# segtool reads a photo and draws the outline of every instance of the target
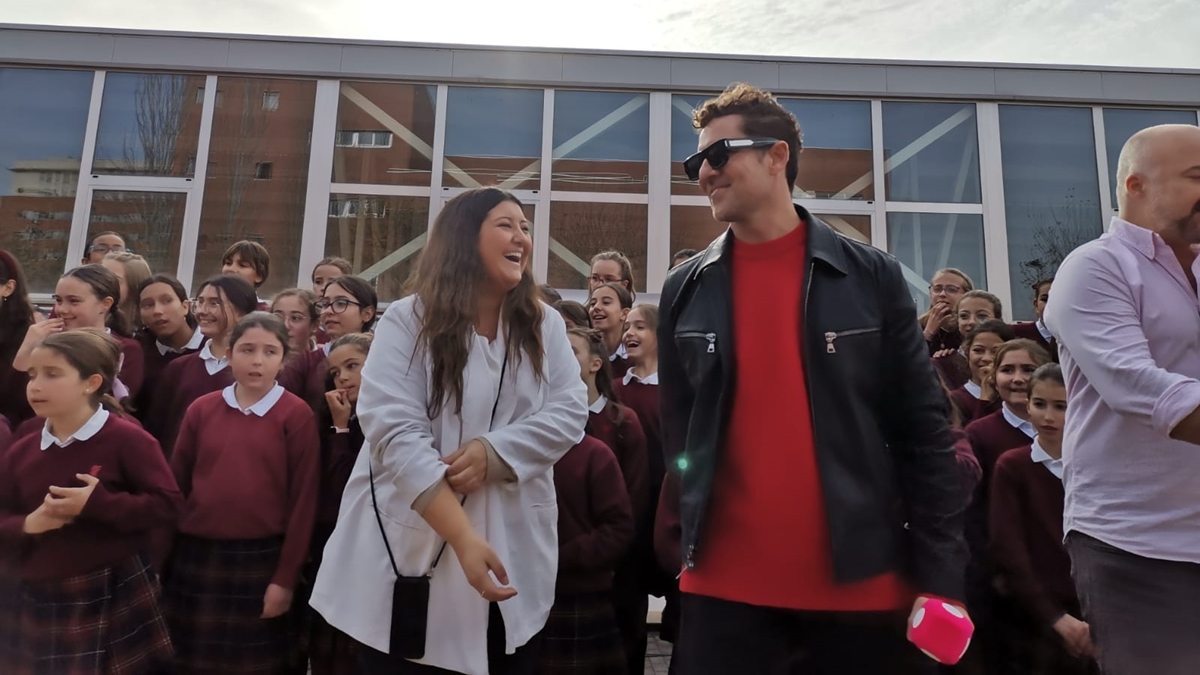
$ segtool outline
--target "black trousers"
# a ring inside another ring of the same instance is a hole
[[[505,642],[506,638],[503,620],[497,603],[490,603],[487,644],[489,675],[533,675],[537,668],[543,634],[540,632],[512,654],[505,654]],[[416,663],[380,652],[365,645],[359,645],[360,654],[358,672],[362,675],[431,675],[453,673],[454,671]],[[462,638],[446,635],[446,640],[456,640]]]
[[[1146,558],[1116,548],[1092,537],[1071,531],[1066,541],[1085,621],[1089,623],[1092,639],[1097,648],[1101,671],[1107,675],[1193,675],[1200,672],[1200,564]]]
[[[936,672],[936,664],[909,643],[905,636],[907,611],[872,613],[805,612],[762,607],[685,593],[681,597],[681,626],[679,638],[674,647],[672,664],[681,675],[907,675],[923,675]]]

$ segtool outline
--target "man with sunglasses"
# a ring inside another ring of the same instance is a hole
[[[684,161],[685,172],[708,194],[714,218],[730,226],[709,248],[670,271],[661,296],[659,375],[664,453],[681,482],[682,564],[681,634],[674,651],[683,672],[702,675],[734,673],[921,673],[933,664],[905,639],[906,619],[931,597],[961,606],[966,549],[961,533],[967,478],[958,472],[947,422],[948,402],[936,380],[899,264],[883,252],[840,235],[792,201],[801,144],[798,122],[767,92],[739,83],[695,111],[701,151]]]

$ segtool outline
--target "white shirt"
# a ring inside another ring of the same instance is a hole
[[[225,402],[232,408],[241,412],[245,415],[255,414],[261,418],[266,416],[283,395],[285,390],[277,382],[270,391],[261,399],[247,408],[242,408],[236,399],[236,384],[230,385],[223,389],[222,395]]]
[[[1042,464],[1049,471],[1059,479],[1062,480],[1064,472],[1063,462],[1061,458],[1057,459],[1052,458],[1043,448],[1035,437],[1032,446],[1031,457],[1034,462]]]
[[[211,340],[199,351],[199,356],[204,362],[205,368],[209,375],[214,375],[228,366],[228,356],[219,359],[212,354],[211,349]]]
[[[1048,342],[1054,337],[1046,326],[1042,319],[1036,319],[1035,325],[1041,336]]]
[[[1004,403],[1002,407],[1002,414],[1005,420],[1013,427],[1024,433],[1031,439],[1035,437],[1036,433],[1031,422],[1026,420],[1022,420],[1019,416],[1012,412],[1007,403]]]
[[[624,385],[628,385],[635,380],[642,384],[649,385],[658,385],[659,383],[657,371],[643,378],[636,376],[631,367],[625,374],[622,381]]]
[[[615,361],[619,358],[627,358],[627,351],[623,341],[619,342],[618,346],[614,352],[609,357],[610,361]]]
[[[974,383],[968,380],[964,385],[964,389],[969,393],[976,399],[980,399],[982,393],[981,386]]]
[[[594,403],[589,406],[589,412],[599,414],[603,412],[608,401],[604,395],[600,395]]]
[[[155,344],[160,354],[165,356],[169,353],[182,353],[186,351],[194,351],[200,348],[204,342],[204,336],[198,328],[193,330],[193,333],[187,344],[181,349],[175,349],[156,340]]]
[[[110,412],[101,406],[76,432],[63,441],[59,441],[50,431],[49,421],[43,426],[40,445],[42,451],[48,450],[52,446],[65,447],[76,441],[85,441],[90,439],[103,428],[110,416]]]
[[[501,384],[505,347],[503,325],[495,342],[475,334],[464,374],[462,413],[456,416],[453,403],[447,403],[435,420],[427,416],[431,365],[421,351],[413,358],[419,327],[417,297],[410,296],[392,304],[383,315],[363,370],[357,413],[366,440],[344,492],[336,528],[328,541],[310,603],[330,624],[380,652],[388,650],[394,575],[372,506],[368,468],[374,468],[376,497],[398,569],[404,576],[426,575],[443,541],[411,506],[420,494],[443,479],[448,466],[440,460],[471,439],[484,437],[516,475],[516,483],[487,483],[463,503],[470,523],[498,554],[518,595],[499,604],[505,627],[507,653],[513,653],[544,627],[553,601],[558,564],[557,505],[552,466],[582,438],[587,421],[587,394],[560,315],[543,303],[544,378],[538,380],[527,358],[509,362]],[[488,675],[486,633],[490,603],[469,585],[453,550],[447,547],[431,579],[426,651],[419,663],[470,675]],[[494,423],[491,410],[498,399]]]

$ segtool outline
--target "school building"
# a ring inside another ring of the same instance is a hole
[[[1200,70],[1181,70],[749,57],[388,43],[337,40],[0,25],[0,246],[19,257],[39,298],[51,292],[58,276],[81,259],[89,232],[116,230],[159,271],[175,272],[188,287],[218,271],[227,244],[245,237],[265,244],[274,258],[265,294],[308,281],[312,266],[325,255],[341,255],[379,286],[381,300],[394,300],[444,200],[472,186],[499,185],[519,195],[534,225],[536,276],[579,298],[592,254],[608,248],[623,250],[635,263],[642,298],[654,300],[674,250],[706,246],[724,226],[713,222],[706,198],[684,176],[681,161],[697,149],[690,111],[735,80],[773,90],[798,117],[805,135],[795,199],[845,234],[889,251],[903,263],[917,305],[926,305],[928,278],[938,267],[957,267],[1003,299],[1016,319],[1032,318],[1030,283],[1052,271],[1067,250],[1102,233],[1116,206],[1112,179],[1120,147],[1135,130],[1158,123],[1198,123]]]

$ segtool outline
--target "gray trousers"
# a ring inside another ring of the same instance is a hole
[[[1099,664],[1104,675],[1194,675],[1200,672],[1200,564],[1146,558],[1118,549],[1092,537],[1071,531],[1065,540],[1084,617],[1091,629],[1091,636],[1099,654]]]

